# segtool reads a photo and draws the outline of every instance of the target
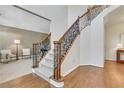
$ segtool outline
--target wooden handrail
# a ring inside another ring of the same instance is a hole
[[[101,5],[95,5],[91,7],[90,6],[90,10],[91,10],[98,7],[103,6]]]
[[[46,41],[51,35],[51,32],[49,32],[46,38],[43,39],[42,42]]]
[[[63,37],[69,32],[71,28],[78,19],[69,27],[69,29],[56,41],[53,42],[56,43],[61,43]]]
[[[79,17],[81,18],[88,14],[90,11],[90,9],[86,9],[88,10],[81,16]]]
[[[95,5],[87,9],[86,13],[85,13],[81,16],[79,17],[81,18],[91,12],[91,10],[95,10],[93,9],[98,8],[104,6],[109,7],[111,5]]]
[[[46,37],[42,40],[34,43],[33,44],[43,43],[44,41],[49,40],[47,39],[51,36],[51,32],[49,32]]]
[[[100,6],[101,5],[95,5],[87,9],[87,11],[81,16],[79,17],[81,18],[88,14],[89,12],[90,14],[90,10],[91,10]]]
[[[68,33],[75,23],[75,22],[79,20],[79,16],[77,19],[69,28],[58,41],[59,42],[61,42],[63,37]]]

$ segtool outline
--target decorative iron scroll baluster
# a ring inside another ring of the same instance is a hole
[[[78,21],[76,21],[66,34],[65,37],[64,35],[60,42],[61,44],[61,59],[62,61],[65,55],[65,52],[66,54],[69,49],[71,44],[72,44],[76,37],[79,33],[78,31],[79,31],[78,25]]]
[[[88,9],[87,13],[82,17],[81,17],[79,22],[80,26],[80,30],[81,30],[88,26],[89,24],[90,26],[90,20],[89,11],[91,10]]]
[[[50,39],[51,33],[48,34],[48,35],[43,41],[36,43],[33,44],[33,68],[35,68],[39,66],[39,63],[46,54],[50,49],[51,48],[50,43]]]
[[[90,8],[90,19],[92,20],[97,16],[105,9],[109,7],[109,5],[96,5],[98,6],[94,6],[91,10]]]
[[[60,41],[54,41],[54,74],[53,76],[55,80],[57,80],[61,79],[61,72],[60,67],[61,69],[61,64],[69,50],[76,37],[80,34],[80,31],[89,25],[90,25],[92,20],[102,12],[105,8],[110,7],[107,5],[96,5],[98,6],[93,6],[93,7],[88,9],[87,12],[80,17],[78,17],[78,18],[74,23],[68,30],[59,40]]]
[[[61,64],[64,59],[67,52],[69,51],[70,47],[77,36],[77,34],[78,36],[80,32],[79,31],[79,17],[69,29],[66,33],[66,35],[65,33],[59,41],[54,41],[54,78],[55,80],[59,80],[61,77]]]
[[[89,25],[90,25],[91,21],[97,16],[105,9],[109,7],[111,5],[97,5],[93,7],[88,9],[86,13],[80,17],[79,25],[80,27],[80,31]]]

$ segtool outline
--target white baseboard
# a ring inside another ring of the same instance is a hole
[[[80,66],[84,66],[89,65],[98,67],[102,67],[103,69],[104,65],[94,64],[80,64]]]
[[[35,71],[32,67],[32,73],[35,73]]]
[[[64,77],[69,74],[78,67],[81,65],[78,65],[74,67],[68,71],[61,75]]]
[[[51,79],[50,80],[50,85],[51,83],[54,87],[59,88],[63,88],[64,86],[64,81],[60,82],[57,82]]]
[[[61,75],[64,77],[69,74],[74,70],[80,66],[84,66],[89,65],[99,67],[103,68],[104,66],[103,65],[95,64],[82,64],[78,65],[74,67],[68,71]]]

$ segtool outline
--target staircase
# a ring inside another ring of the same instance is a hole
[[[40,76],[47,81],[49,81],[49,76],[50,78],[53,74],[54,66],[54,48],[51,48],[51,49],[43,59],[44,60],[41,60],[40,64],[39,62],[39,67],[34,69],[34,72],[38,75]]]
[[[77,19],[72,25],[58,41],[54,41],[54,47],[52,47],[48,48],[48,50],[44,56],[39,52],[41,48],[41,47],[38,47],[42,45],[42,46],[46,43],[43,44],[42,42],[40,43],[33,44],[33,51],[34,49],[33,58],[34,58],[33,65],[33,69],[34,67],[33,71],[34,73],[40,76],[44,79],[49,82],[51,82],[51,81],[49,80],[53,80],[52,82],[53,82],[55,81],[56,84],[63,82],[63,79],[61,75],[61,65],[63,61],[70,49],[73,44],[73,43],[78,35],[80,35],[80,31],[89,25],[90,25],[91,21],[97,16],[105,9],[109,7],[110,6],[104,5],[96,5],[98,6],[93,6],[93,7],[88,9],[87,12],[80,17],[77,18]],[[48,37],[44,40],[48,40],[49,42],[48,38],[49,40],[50,35],[48,35]],[[45,45],[49,46],[50,44],[50,42]],[[58,83],[56,83],[57,81]]]

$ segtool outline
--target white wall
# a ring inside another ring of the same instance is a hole
[[[80,36],[80,65],[89,65],[90,63],[90,35],[91,31],[90,30],[90,26],[87,26],[86,28],[81,31]]]
[[[58,5],[50,6],[52,5],[44,5],[46,6],[40,5],[32,5],[28,6],[22,5],[20,6],[26,9],[30,10],[36,13],[48,18],[52,20],[51,22],[50,29],[51,33],[52,31],[52,41],[57,40],[61,37],[74,22],[77,18],[79,16],[80,16],[87,11],[87,7],[89,6],[85,5],[73,5],[67,6],[63,5],[65,6],[60,5],[56,6]]]
[[[106,9],[93,20],[92,21],[90,26],[88,30],[88,28],[85,28],[86,31],[91,31],[89,32],[81,32],[80,48],[81,52],[80,50],[80,61],[81,63],[79,64],[88,65],[92,65],[102,67],[104,66],[104,17],[109,13],[119,7],[120,6],[112,6]],[[89,56],[88,56],[87,57],[88,53],[85,54],[85,53],[82,53],[88,51],[88,48],[89,48],[89,52]],[[86,47],[86,45],[91,45],[89,46],[91,47]],[[88,38],[86,39],[87,38],[82,38],[84,37],[83,36]],[[90,36],[88,35],[86,34],[90,34]],[[87,40],[91,39],[90,40],[90,41]],[[89,41],[90,43],[90,44],[88,43]],[[88,58],[89,60],[86,59]],[[84,57],[82,56],[86,56]],[[87,36],[84,36],[85,35]]]
[[[121,47],[124,47],[124,34],[121,33],[124,33],[124,6],[122,6],[117,9],[108,14],[104,19],[105,23],[105,60],[109,60],[116,61],[116,51],[118,47],[117,44],[122,43],[123,46]],[[124,56],[122,52],[121,57],[121,59],[124,59]]]
[[[105,59],[107,60],[111,60],[115,61],[116,59],[116,54],[117,44],[119,44],[120,42],[120,34],[123,33],[124,33],[124,23],[117,23],[116,25],[116,23],[113,25],[106,24],[105,29],[105,34],[106,32],[105,37],[106,35],[105,44]],[[123,46],[124,44],[124,42],[122,42]]]
[[[63,63],[62,64],[62,69],[61,67],[62,71],[62,75],[64,76],[68,74],[75,69],[80,65],[80,34],[74,42],[74,44],[73,44],[71,49],[67,55]],[[83,15],[87,10],[87,6],[81,5],[77,6],[71,5],[72,6],[68,6],[68,28],[75,22],[78,17],[79,16]]]
[[[91,38],[90,36],[91,40],[90,42],[91,42],[90,46],[91,52],[90,51],[91,61],[92,63],[90,64],[97,66],[103,67],[104,65],[104,51],[105,53],[104,48],[104,32],[105,34],[104,29],[104,17],[112,11],[119,7],[120,6],[110,6],[110,7],[106,9],[94,19],[91,23],[91,28],[90,26],[91,32]]]
[[[80,50],[79,50],[80,48],[79,44],[80,40],[80,36],[78,36],[74,42],[66,57],[65,58],[65,59],[62,64],[61,68],[62,76],[65,76],[71,72],[79,66],[80,62],[80,57],[79,59],[80,55]]]
[[[48,21],[33,15],[29,13],[15,7],[8,5],[1,5],[0,8],[0,15],[1,13],[0,18],[0,25],[2,25],[14,27],[23,29],[35,31],[44,33],[48,33],[50,29],[50,22]]]
[[[96,66],[103,67],[104,61],[104,28],[103,17],[99,16],[98,17],[94,19],[91,23],[92,24],[81,31],[80,48],[80,65],[92,65]]]
[[[26,9],[30,10],[38,14],[48,18],[52,20],[51,22],[50,29],[50,30],[52,33],[51,37],[52,41],[59,39],[64,33],[66,30],[67,32],[67,13],[68,11],[67,6],[57,5],[51,6],[53,5],[44,5],[46,6],[40,5],[34,5],[26,6],[22,5],[24,6],[20,6]]]
[[[91,25],[82,30],[80,36],[80,40],[76,40],[76,41],[73,45],[62,65],[62,75],[64,76],[68,74],[73,70],[80,65],[91,65],[101,67],[105,66],[104,65],[104,17],[109,13],[118,7],[119,6],[111,6],[111,7],[105,10],[100,14],[93,20],[92,19]],[[74,18],[73,16],[72,19]]]
[[[104,63],[104,25],[103,18],[101,15],[99,16],[92,21],[91,23],[90,30],[91,28],[90,41],[90,56],[91,56],[90,60],[92,63],[91,64],[96,66],[100,66],[103,67]]]
[[[78,17],[79,16],[83,15],[87,10],[88,5],[69,5],[68,8],[68,27],[70,27],[75,21]]]
[[[105,10],[100,14],[93,20],[92,19],[91,25],[82,30],[80,35],[80,39],[78,38],[73,45],[62,65],[62,75],[64,76],[68,74],[72,71],[77,67],[80,65],[91,65],[101,67],[105,66],[104,65],[104,16],[105,16],[110,12],[117,8],[119,6],[111,6],[111,7]],[[70,25],[72,21],[73,23],[73,20],[70,19],[76,18],[75,19],[78,17],[73,17],[68,20],[71,20],[70,23]]]
[[[91,57],[91,61],[93,65],[103,67],[104,65],[104,32],[105,34],[104,29],[104,17],[109,13],[119,7],[117,6],[112,6],[106,9],[94,19],[91,23],[91,29],[90,27],[91,31],[91,42],[90,46],[91,52],[90,51],[91,55],[90,54]]]

